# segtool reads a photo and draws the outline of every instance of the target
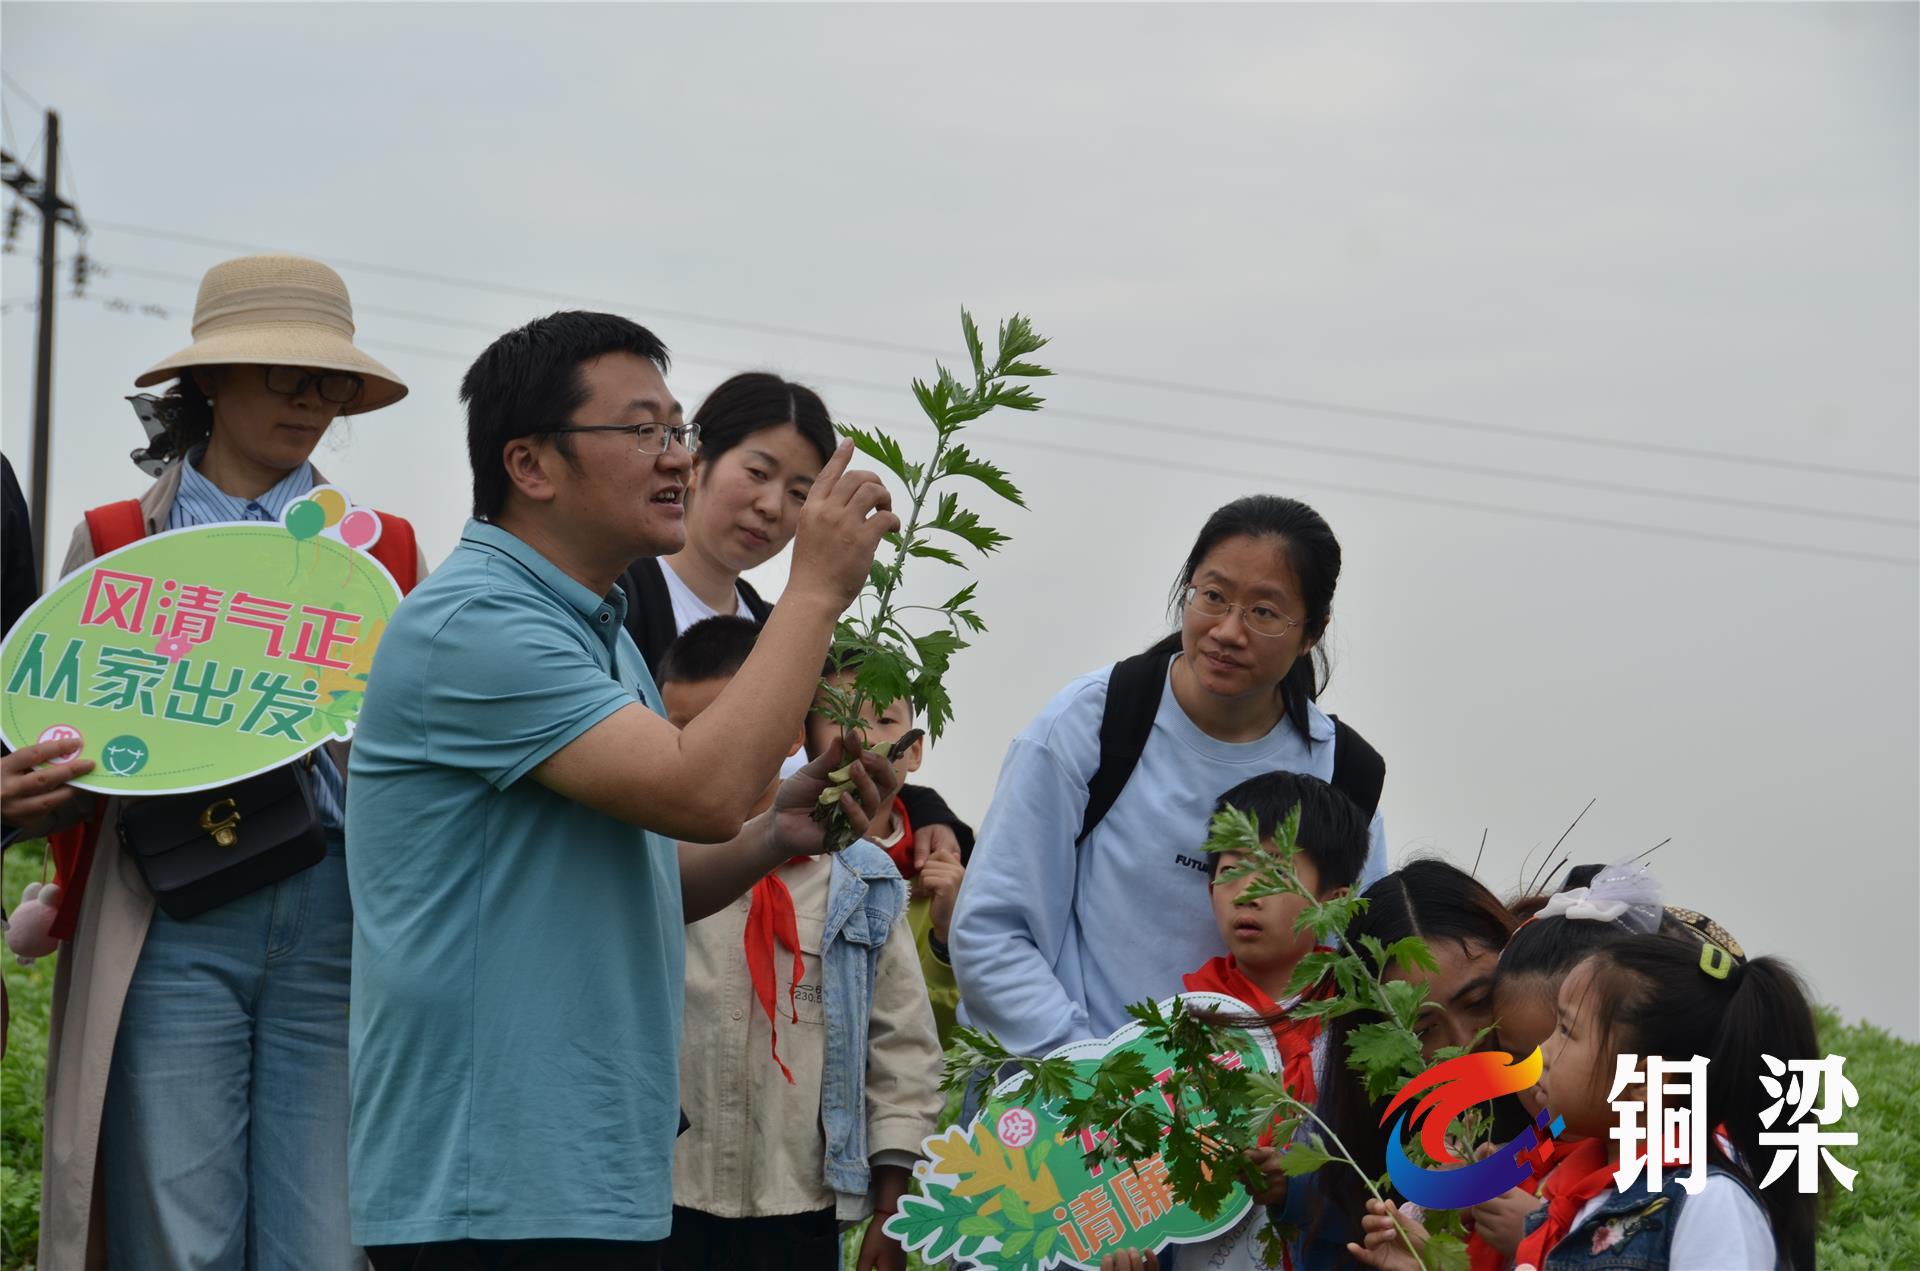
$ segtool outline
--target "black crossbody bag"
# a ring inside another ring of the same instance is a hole
[[[189,794],[128,800],[122,807],[117,830],[124,850],[131,854],[161,909],[174,919],[187,919],[280,881],[322,861],[328,846],[309,784],[310,756],[306,763],[291,763],[222,788]]]

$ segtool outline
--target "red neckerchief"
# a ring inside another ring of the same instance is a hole
[[[1508,1255],[1490,1244],[1475,1232],[1470,1230],[1467,1241],[1470,1271],[1506,1271],[1510,1264]],[[1542,1180],[1541,1176],[1531,1174],[1518,1185],[1530,1195],[1538,1195]]]
[[[1542,1183],[1540,1193],[1548,1202],[1545,1221],[1520,1243],[1515,1254],[1515,1266],[1542,1266],[1548,1253],[1571,1232],[1580,1210],[1595,1197],[1614,1188],[1615,1165],[1609,1158],[1609,1144],[1606,1139],[1586,1139],[1574,1145]]]
[[[911,850],[914,840],[914,832],[903,802],[897,798],[892,809],[900,830],[900,836],[894,844],[884,849],[904,880],[911,880],[917,872],[911,865]]]
[[[1304,1104],[1313,1105],[1318,1094],[1313,1061],[1313,1043],[1322,1031],[1319,1018],[1283,1018],[1271,1026],[1282,1060],[1282,1072],[1289,1091]],[[1232,956],[1214,958],[1197,971],[1183,977],[1183,985],[1188,991],[1220,993],[1244,1002],[1262,1016],[1272,1017],[1280,1014],[1281,1008],[1242,972]],[[1311,988],[1301,996],[1303,1001],[1323,996],[1332,986],[1322,983]],[[1263,1135],[1261,1145],[1270,1145],[1270,1139]],[[1316,948],[1315,952],[1332,952],[1324,948]]]
[[[778,875],[772,872],[753,885],[744,935],[744,947],[753,993],[770,1020],[770,1051],[790,1085],[794,1076],[777,1054],[776,967],[776,941],[794,955],[788,991],[790,1018],[797,1023],[797,1009],[794,1004],[795,991],[805,972],[799,946],[796,913],[790,892]],[[809,857],[791,857],[790,864],[804,863]]]
[[[1548,1199],[1548,1216],[1541,1226],[1516,1249],[1515,1267],[1539,1266],[1559,1241],[1569,1235],[1580,1209],[1603,1191],[1612,1190],[1618,1167],[1610,1161],[1606,1141],[1590,1139],[1581,1141],[1568,1154],[1561,1156],[1542,1184],[1540,1193]],[[1689,1154],[1683,1151],[1663,1155],[1663,1170],[1686,1168]],[[1724,1125],[1715,1125],[1709,1144],[1725,1141]]]

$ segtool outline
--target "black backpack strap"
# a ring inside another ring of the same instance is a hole
[[[1167,671],[1176,650],[1155,648],[1116,663],[1110,674],[1100,731],[1100,753],[1098,765],[1088,783],[1088,801],[1075,847],[1079,847],[1109,811],[1128,782],[1147,744],[1161,700]]]
[[[634,562],[621,577],[620,584],[627,596],[626,626],[651,673],[657,675],[659,661],[678,633],[675,625],[671,598],[658,559],[643,558]]]
[[[772,611],[773,605],[762,598],[745,578],[737,578],[737,587],[753,620],[758,623],[764,625]]]
[[[1386,769],[1383,757],[1355,730],[1335,716],[1335,748],[1333,770],[1330,784],[1344,793],[1371,819],[1377,810],[1383,789]]]

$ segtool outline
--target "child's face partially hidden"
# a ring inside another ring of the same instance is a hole
[[[876,710],[870,703],[862,708],[864,744],[870,749],[885,751],[914,727],[910,703],[903,699]],[[835,733],[835,724],[819,715],[811,713],[806,718],[806,743],[809,756],[817,756],[825,751]],[[922,765],[924,737],[915,741],[892,765],[902,783]],[[844,688],[854,679],[850,673],[830,677],[835,687]]]
[[[1309,902],[1302,896],[1287,894],[1261,897],[1244,904],[1235,903],[1253,882],[1250,875],[1222,883],[1219,876],[1246,858],[1238,852],[1220,854],[1211,888],[1211,902],[1219,933],[1238,964],[1272,996],[1278,998],[1295,966],[1313,947],[1313,933],[1294,929]],[[1323,901],[1343,895],[1347,888],[1337,888],[1321,895],[1317,866],[1303,851],[1293,857],[1293,868],[1302,886]]]
[[[1493,1003],[1496,1026],[1493,1041],[1496,1048],[1522,1060],[1550,1037],[1555,1028],[1557,1007],[1557,986],[1548,978],[1535,975],[1509,975],[1501,978],[1495,988]],[[1520,1093],[1519,1097],[1530,1113],[1537,1114],[1544,1105],[1537,1086]]]
[[[1557,997],[1555,1029],[1542,1045],[1543,1071],[1537,1090],[1544,1104],[1565,1120],[1570,1136],[1605,1138],[1616,1121],[1607,1097],[1613,1079],[1614,1059],[1604,1041],[1594,988],[1597,964],[1591,958],[1575,967],[1563,980]],[[1621,1093],[1623,1098],[1640,1098],[1641,1094],[1631,1087]]]
[[[712,704],[730,682],[730,677],[722,677],[692,682],[673,680],[660,686],[661,697],[670,723],[677,729],[685,729],[690,722]]]
[[[1415,1026],[1427,1060],[1443,1048],[1472,1046],[1479,1031],[1493,1023],[1492,982],[1499,951],[1486,945],[1459,940],[1438,939],[1427,942],[1437,967],[1431,973],[1422,968],[1409,969],[1396,963],[1388,968],[1383,979],[1425,982],[1429,995]]]

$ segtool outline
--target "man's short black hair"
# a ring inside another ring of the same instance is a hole
[[[659,664],[657,679],[661,686],[670,682],[697,683],[735,675],[750,655],[760,630],[758,623],[745,617],[725,615],[706,618],[688,627],[666,649]]]
[[[463,378],[460,395],[467,408],[469,457],[473,476],[473,515],[481,520],[496,518],[505,507],[510,486],[501,454],[507,442],[566,422],[588,396],[581,370],[584,364],[610,352],[626,352],[651,360],[664,375],[671,363],[667,348],[651,331],[619,315],[582,311],[561,311],[499,336],[472,364]],[[569,463],[572,459],[571,434],[556,434],[556,446]]]
[[[1355,885],[1364,866],[1370,845],[1370,820],[1348,796],[1328,783],[1310,775],[1274,771],[1249,779],[1222,795],[1214,811],[1232,809],[1255,816],[1263,839],[1268,839],[1297,803],[1302,811],[1296,846],[1315,865],[1321,891]],[[1209,860],[1210,876],[1218,873],[1219,857],[1212,853]]]

